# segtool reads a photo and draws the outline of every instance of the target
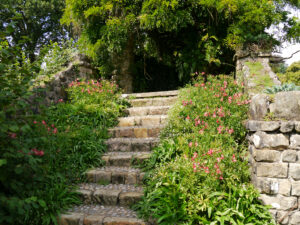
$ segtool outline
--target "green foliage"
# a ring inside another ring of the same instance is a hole
[[[9,36],[10,44],[15,45],[17,44],[21,46],[26,56],[32,61],[36,60],[36,53],[45,45],[49,44],[51,39],[54,42],[59,41],[65,37],[67,32],[60,24],[59,20],[61,17],[66,3],[62,0],[54,0],[50,1],[46,0],[29,0],[25,1],[19,0],[2,0],[0,4],[0,30],[4,30],[8,24],[12,24],[12,31]],[[27,40],[23,40],[25,36]]]
[[[259,62],[246,62],[245,64],[249,67],[250,73],[250,77],[248,78],[250,82],[254,82],[256,84],[254,88],[254,91],[258,92],[262,92],[266,87],[270,87],[274,85],[274,81],[272,80],[270,76],[264,69],[263,65]]]
[[[199,1],[191,0],[185,1],[149,0],[143,1],[139,0],[134,2],[126,0],[118,1],[94,1],[67,0],[65,13],[62,22],[66,24],[74,24],[81,33],[80,42],[84,50],[97,61],[101,72],[106,75],[117,69],[121,74],[122,68],[118,67],[118,57],[127,57],[122,54],[130,50],[135,55],[131,73],[137,76],[153,77],[160,70],[150,71],[154,64],[152,61],[170,68],[176,68],[176,74],[183,81],[189,81],[191,72],[198,71],[204,71],[213,73],[234,71],[233,54],[237,48],[255,45],[262,49],[271,50],[274,45],[279,44],[273,37],[265,32],[266,28],[281,22],[292,22],[285,29],[292,31],[295,40],[299,33],[296,28],[296,23],[287,17],[288,12],[284,10],[285,1],[254,0],[238,1],[219,0],[215,1],[211,0]]]
[[[59,167],[64,168],[68,168],[67,170],[63,169],[65,175],[74,182],[89,168],[93,166],[101,165],[101,155],[105,150],[104,140],[108,137],[107,128],[116,125],[117,118],[121,113],[124,107],[124,103],[118,99],[120,96],[116,85],[105,80],[99,81],[79,81],[71,83],[68,91],[68,95],[70,102],[56,104],[51,107],[45,112],[52,123],[56,124],[57,130],[62,132],[57,133],[58,144],[57,149],[64,153],[60,158],[55,160],[52,164],[53,168]]]
[[[279,92],[296,91],[300,91],[300,86],[296,86],[296,85],[292,83],[293,84],[290,84],[276,85],[265,89],[265,93],[270,94],[274,94]]]
[[[10,46],[5,38],[11,33],[6,31],[0,33],[0,124],[0,224],[11,224],[38,225],[57,224],[56,216],[73,204],[79,203],[78,197],[72,184],[81,181],[83,172],[89,167],[100,164],[101,153],[105,151],[104,140],[107,136],[107,128],[114,125],[124,106],[123,102],[119,100],[119,92],[116,85],[105,80],[84,82],[80,81],[73,82],[68,90],[70,101],[65,103],[60,100],[58,104],[52,106],[39,114],[35,114],[30,98],[33,94],[30,88],[32,80],[36,78],[38,70],[36,64],[30,63],[22,53],[22,45]],[[8,28],[12,28],[9,24]]]
[[[160,143],[149,160],[147,169],[152,169],[147,178],[147,186],[144,199],[137,207],[141,215],[147,218],[152,217],[156,219],[159,224],[273,224],[271,217],[267,209],[258,199],[259,194],[250,183],[245,137],[246,131],[241,122],[247,118],[247,106],[249,102],[244,95],[240,86],[234,81],[225,77],[220,79],[209,77],[206,84],[201,79],[181,90],[178,101],[169,114],[169,122],[162,134]]]
[[[294,83],[294,84],[299,86],[300,84],[300,61],[299,61],[291,64],[287,69],[285,73],[281,73],[277,74],[282,83],[287,83]]]
[[[44,47],[41,51],[46,53],[41,61],[42,61],[42,67],[40,73],[40,75],[48,75],[48,76],[56,73],[62,69],[70,63],[74,58],[78,52],[78,49],[77,49],[73,39],[71,39],[64,42],[60,44],[59,43],[50,41],[49,45]]]
[[[276,63],[270,63],[270,65],[272,69],[273,72],[276,73],[285,73],[287,69],[288,66],[284,63],[278,63],[280,64]]]

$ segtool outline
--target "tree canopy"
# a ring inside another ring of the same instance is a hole
[[[23,50],[29,58],[33,61],[35,60],[35,53],[38,52],[41,47],[50,43],[50,40],[54,41],[58,41],[65,37],[66,33],[59,21],[62,15],[65,4],[64,0],[2,0],[0,4],[0,30],[5,30],[8,24],[12,25],[10,29],[10,34],[7,38],[11,45],[21,44]]]
[[[233,56],[236,49],[241,48],[247,48],[254,45],[260,49],[269,50],[280,43],[265,31],[273,24],[284,23],[285,39],[291,41],[299,41],[299,19],[289,18],[284,6],[289,5],[299,8],[299,0],[286,1],[278,0],[273,1],[269,0],[174,0],[105,0],[101,1],[91,0],[66,0],[66,7],[62,22],[66,24],[73,24],[80,35],[80,41],[83,45],[86,53],[96,59],[103,73],[110,73],[115,70],[122,74],[122,68],[118,63],[128,67],[123,72],[142,73],[147,77],[153,65],[159,69],[161,65],[175,68],[175,73],[183,79],[195,71],[218,72],[228,72],[234,69]],[[128,51],[134,53],[134,58],[128,58]]]

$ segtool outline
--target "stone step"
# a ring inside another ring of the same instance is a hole
[[[150,158],[151,154],[150,152],[108,152],[102,156],[102,161],[103,159],[106,163],[106,166],[129,167],[135,165],[141,164],[145,160]]]
[[[144,175],[145,173],[140,171],[140,169],[128,167],[119,167],[109,166],[107,167],[97,168],[89,170],[86,174],[87,178],[88,181],[93,183],[122,184],[128,184],[133,185],[138,184],[142,184]]]
[[[137,98],[147,98],[162,97],[177,96],[179,92],[178,90],[171,90],[173,91],[168,91],[152,92],[137,93],[129,94],[123,94],[122,97],[124,98],[128,98],[132,97]]]
[[[176,102],[177,98],[177,96],[173,96],[175,97],[167,97],[149,98],[145,98],[129,100],[129,101],[133,107],[153,106],[168,106],[172,105]]]
[[[139,126],[150,126],[163,125],[166,123],[167,119],[167,115],[149,115],[147,116],[141,116],[123,117],[119,118],[119,122],[118,126],[120,127]]]
[[[101,185],[93,183],[85,183],[79,185],[79,190],[77,190],[81,198],[85,204],[92,204],[94,203],[104,205],[113,205],[126,206],[130,206],[140,201],[143,194],[143,188],[132,185],[117,184]]]
[[[147,225],[149,224],[138,218],[136,212],[126,207],[118,206],[107,206],[96,204],[98,205],[86,205],[76,206],[67,213],[62,215],[58,218],[58,224],[61,225]]]
[[[109,132],[112,138],[143,138],[158,137],[161,129],[165,126],[162,125],[158,125],[160,126],[142,126],[122,127],[117,127],[109,129]]]
[[[134,107],[126,109],[125,112],[127,114],[130,116],[139,116],[156,115],[166,115],[168,111],[170,108],[170,106],[148,106],[144,107]]]
[[[151,151],[159,142],[159,138],[111,138],[106,141],[107,147],[108,147],[108,151],[114,151],[127,152],[125,151],[134,152],[142,152]]]

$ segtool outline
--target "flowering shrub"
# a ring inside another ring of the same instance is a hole
[[[247,162],[245,140],[246,131],[241,122],[247,118],[247,107],[250,101],[242,92],[242,87],[230,78],[222,77],[215,78],[209,77],[206,84],[199,79],[193,84],[181,90],[178,102],[172,109],[169,116],[169,122],[162,134],[160,144],[155,150],[147,165],[147,169],[152,168],[152,172],[148,176],[145,197],[142,203],[137,206],[141,214],[145,217],[153,216],[160,224],[272,224],[271,217],[266,206],[262,205],[258,199],[258,193],[250,183]]]
[[[25,224],[36,225],[56,224],[56,216],[73,204],[79,202],[77,195],[73,190],[73,184],[81,181],[83,172],[91,166],[100,164],[101,155],[105,150],[104,141],[107,136],[107,128],[115,125],[124,105],[119,99],[120,94],[116,85],[105,80],[98,81],[74,81],[67,91],[70,101],[66,102],[60,100],[55,104],[38,115],[32,113],[30,106],[22,96],[18,96],[6,104],[1,105],[0,117],[1,121],[0,136],[1,153],[0,158],[0,224]]]
[[[61,101],[49,108],[46,112],[52,123],[56,124],[58,131],[62,131],[57,134],[59,140],[59,149],[64,152],[63,156],[61,160],[57,160],[52,164],[54,167],[69,168],[63,172],[75,183],[84,171],[92,166],[97,166],[101,165],[101,155],[105,150],[104,140],[109,136],[106,128],[116,125],[117,119],[125,107],[125,102],[120,101],[120,93],[117,85],[105,80],[96,81],[92,80],[87,82],[78,80],[69,84],[68,95],[70,102],[65,103]]]

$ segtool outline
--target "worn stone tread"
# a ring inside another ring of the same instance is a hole
[[[155,115],[166,115],[168,111],[171,107],[172,106],[145,106],[143,107],[132,107],[125,110],[126,113],[130,116],[138,116]]]
[[[119,151],[124,152],[129,151],[134,152],[143,151],[143,152],[147,151],[151,151],[159,142],[159,138],[111,138],[106,141],[106,143],[108,147],[108,151]]]
[[[144,98],[129,100],[130,104],[134,107],[151,106],[168,106],[172,105],[176,102],[177,98],[177,96],[172,96],[174,97],[166,97],[148,98]]]
[[[109,150],[101,158],[106,162],[106,166],[99,168],[94,168],[86,172],[86,176],[89,183],[83,183],[78,186],[78,191],[84,203],[83,205],[76,206],[67,213],[58,218],[58,225],[150,225],[137,217],[137,213],[127,207],[137,203],[143,197],[143,189],[142,184],[145,173],[138,169],[131,166],[137,165],[150,158],[151,151],[159,142],[159,134],[167,120],[167,113],[177,99],[178,91],[161,92],[140,93],[125,95],[122,96],[128,99],[133,107],[126,110],[128,117],[119,118],[119,126],[108,130],[112,137],[105,142]],[[136,98],[130,100],[132,96]]]
[[[126,167],[106,166],[108,167],[97,168],[89,170],[86,174],[87,178],[89,182],[98,183],[103,183],[122,184],[142,184],[144,176],[145,173],[140,171],[140,169],[130,167]]]
[[[163,125],[166,123],[168,116],[166,115],[149,115],[145,116],[137,116],[121,117],[117,120],[119,121],[118,127],[122,127],[139,126],[150,126],[159,125]]]
[[[83,205],[74,207],[66,213],[62,215],[58,219],[58,224],[61,225],[102,225],[113,225],[111,224],[120,225],[146,225],[147,223],[140,219],[138,219],[136,212],[126,207],[120,206],[106,206],[97,204],[90,204],[88,205]]]
[[[106,163],[106,166],[120,166],[124,167],[128,166],[136,165],[144,161],[145,160],[150,158],[151,153],[149,152],[108,152],[102,156],[102,161],[103,159]]]
[[[88,204],[95,203],[106,205],[114,205],[129,206],[139,201],[143,195],[143,188],[140,186],[132,185],[116,184],[102,185],[94,183],[85,183],[79,185],[78,193],[80,194],[83,201]]]
[[[140,98],[147,98],[160,97],[173,96],[177,96],[179,92],[178,90],[172,90],[170,91],[151,92],[138,93],[128,94],[123,94],[122,97],[125,98],[131,97]]]
[[[165,127],[162,125],[158,125],[154,126],[135,126],[121,127],[117,127],[109,129],[109,132],[112,138],[143,138],[158,137],[159,135],[160,130],[161,130]]]

